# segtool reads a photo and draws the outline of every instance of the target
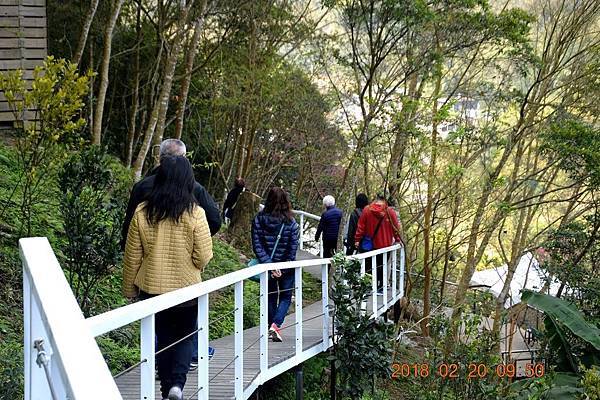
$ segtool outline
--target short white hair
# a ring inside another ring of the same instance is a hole
[[[323,205],[326,207],[330,207],[335,205],[335,200],[333,196],[329,195],[328,195],[323,198]]]
[[[178,139],[166,139],[161,142],[159,154],[160,158],[168,156],[184,156],[186,153],[186,147],[184,142]]]

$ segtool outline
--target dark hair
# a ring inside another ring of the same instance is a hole
[[[383,193],[377,193],[376,198],[376,200],[380,200],[387,201],[386,198],[385,194]]]
[[[367,195],[363,193],[360,193],[356,196],[355,203],[356,208],[362,209],[368,205],[369,203],[369,201]]]
[[[245,182],[243,178],[239,177],[235,179],[235,187],[242,188],[246,187],[245,186]]]
[[[186,157],[182,156],[166,156],[161,159],[160,165],[157,170],[152,190],[147,199],[146,211],[147,217],[149,223],[157,223],[164,219],[170,218],[178,223],[182,214],[187,211],[191,212],[196,201],[193,192],[195,181],[192,166]]]
[[[289,220],[293,220],[293,216],[292,207],[288,195],[282,188],[278,187],[272,187],[268,193],[267,198],[265,203],[264,212],[273,216],[277,218],[284,218]]]
[[[388,206],[393,207],[395,207],[396,204],[394,199],[390,196],[387,200]]]

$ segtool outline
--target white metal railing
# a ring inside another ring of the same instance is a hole
[[[51,389],[59,394],[56,398],[83,399],[97,398],[108,399],[123,399],[94,339],[98,336],[140,320],[140,399],[155,399],[155,342],[154,325],[156,313],[193,299],[198,300],[198,340],[197,399],[208,399],[210,386],[208,362],[210,293],[232,286],[234,287],[234,371],[233,392],[236,399],[247,399],[258,386],[329,348],[331,344],[328,268],[331,259],[314,259],[280,263],[262,264],[240,270],[200,283],[84,319],[60,266],[46,238],[26,238],[20,240],[24,277],[25,357],[25,399],[52,399]],[[272,269],[295,269],[295,351],[292,357],[274,365],[269,365],[268,335],[259,335],[260,371],[249,384],[244,385],[244,368],[243,303],[244,281],[254,275],[260,274],[260,332],[268,332],[268,274]],[[361,272],[365,274],[365,260],[370,258],[374,267],[377,256],[383,257],[384,285],[383,296],[373,295],[371,304],[362,306],[374,317],[380,316],[403,296],[404,252],[400,244],[354,256],[362,262]],[[303,339],[304,327],[302,301],[303,294],[302,269],[311,266],[321,266],[322,314],[316,316],[321,320],[322,342],[304,350]],[[33,346],[39,339],[44,341],[49,379],[44,376],[43,368],[36,366],[37,355]],[[373,267],[373,292],[376,292],[377,270]],[[316,217],[305,212],[301,216]]]

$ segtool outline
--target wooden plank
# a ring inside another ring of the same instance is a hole
[[[16,49],[20,48],[37,49],[45,49],[47,42],[45,38],[39,39],[32,39],[28,38],[24,39],[12,38],[5,38],[0,41],[0,49]]]
[[[17,5],[3,5],[0,9],[0,17],[14,17],[19,16],[19,6]]]
[[[10,28],[19,27],[19,18],[17,17],[0,17],[0,28]]]
[[[22,60],[18,59],[8,60],[0,60],[0,72],[10,70],[22,69],[27,70],[33,70],[35,67],[43,64],[43,60],[28,60],[26,59]]]
[[[16,59],[20,59],[21,57],[21,50],[19,49],[0,49],[0,59],[7,60]]]
[[[45,49],[31,49],[25,48],[23,49],[22,50],[23,58],[30,59],[43,59],[46,57],[47,53]]]
[[[20,29],[17,27],[12,27],[10,28],[0,28],[0,39],[7,38],[46,38],[46,28],[24,28]]]
[[[46,19],[45,17],[21,17],[20,24],[21,27],[45,27],[47,26]],[[2,26],[0,23],[0,27]]]
[[[15,121],[14,116],[11,112],[0,112],[0,122],[13,121]],[[25,113],[25,118],[29,120],[33,120],[35,117],[35,113],[29,111]]]
[[[45,7],[46,5],[46,0],[21,0],[21,4],[25,6],[30,6]],[[16,1],[18,3],[19,0],[13,0]],[[8,0],[10,1],[12,0]]]
[[[46,11],[45,7],[39,7],[21,6],[20,9],[19,15],[25,17],[46,17]]]

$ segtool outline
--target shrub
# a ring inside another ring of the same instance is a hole
[[[99,147],[90,147],[71,157],[64,165],[59,173],[59,186],[61,190],[60,207],[66,239],[66,243],[62,249],[65,256],[63,264],[72,289],[85,315],[89,315],[98,289],[98,283],[116,269],[121,257],[120,244],[120,230],[124,213],[125,199],[124,184],[120,187],[112,172],[110,158]]]
[[[334,256],[331,267],[335,269],[334,282],[331,297],[335,305],[334,312],[334,326],[336,333],[331,358],[338,372],[337,387],[339,398],[345,398],[356,399],[361,398],[368,388],[372,388],[376,378],[388,377],[391,357],[391,340],[393,332],[393,324],[384,322],[377,318],[372,319],[360,308],[362,302],[367,300],[371,292],[371,279],[369,275],[360,276],[360,263],[356,259],[346,258],[343,254],[339,253]]]

